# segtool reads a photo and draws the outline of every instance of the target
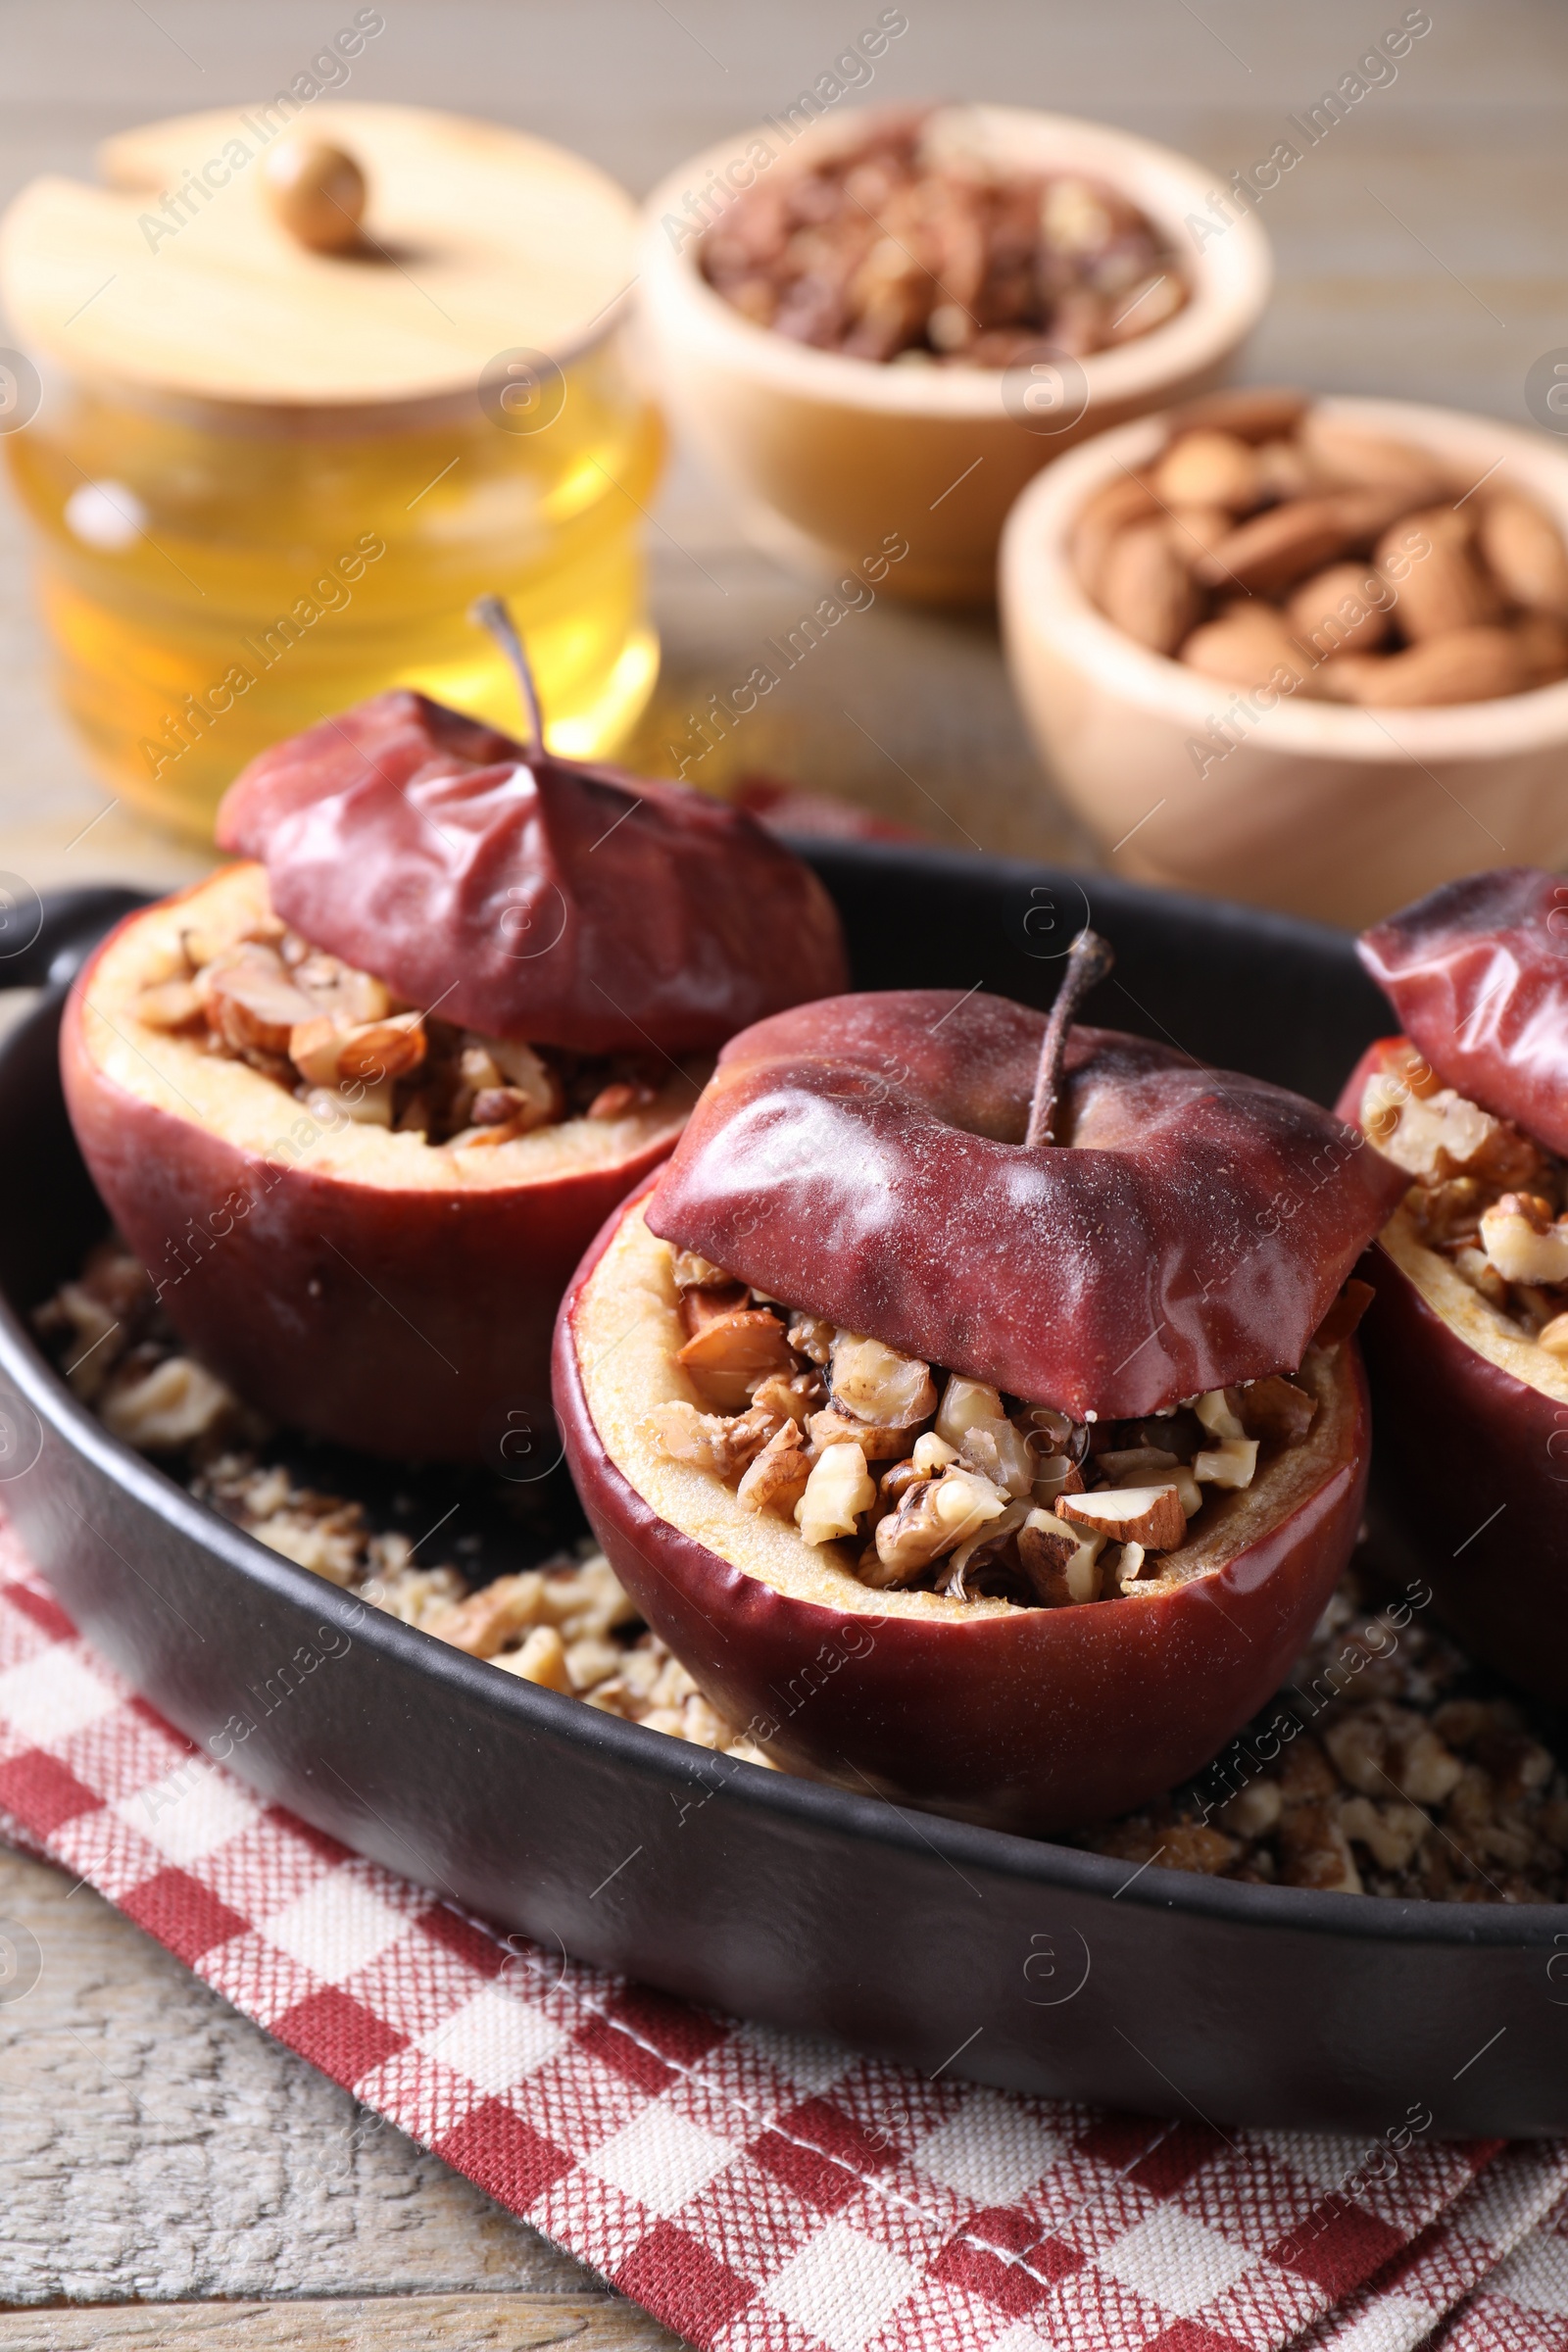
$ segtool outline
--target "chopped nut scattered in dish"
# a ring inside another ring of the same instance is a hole
[[[1524,1337],[1568,1361],[1568,1165],[1505,1120],[1494,1117],[1440,1082],[1413,1047],[1403,1047],[1369,1076],[1361,1102],[1361,1124],[1372,1143],[1414,1179],[1406,1202],[1421,1242],[1450,1262],[1462,1278]]]
[[[803,344],[875,362],[1005,368],[1043,341],[1075,356],[1136,340],[1172,318],[1189,300],[1189,285],[1170,247],[1144,214],[1108,185],[1076,173],[1023,173],[992,162],[939,117],[884,117],[859,143],[810,168],[775,169],[739,196],[702,239],[701,264],[709,282],[746,318]]]
[[[590,1543],[474,1588],[457,1564],[416,1565],[407,1533],[373,1526],[364,1503],[306,1485],[276,1455],[275,1432],[186,1353],[157,1304],[148,1272],[117,1238],[95,1247],[76,1279],[62,1286],[35,1315],[36,1327],[76,1394],[118,1436],[172,1468],[195,1496],[271,1548],[373,1606],[521,1678],[576,1696],[629,1721],[761,1764],[768,1760],[714,1714],[684,1669],[643,1625],[604,1557]]]
[[[757,1293],[690,1251],[670,1252],[686,1342],[676,1357],[703,1401],[667,1400],[648,1415],[647,1431],[666,1457],[724,1479],[748,1509],[772,1512],[797,1527],[807,1544],[850,1545],[859,1580],[876,1589],[924,1587],[962,1600],[999,1596],[1023,1607],[1061,1606],[1122,1596],[1183,1544],[1210,1495],[1250,1487],[1260,1460],[1307,1438],[1318,1400],[1283,1375],[1197,1397],[1141,1421],[1076,1424],[1053,1408],[1003,1397],[994,1387],[936,1367]]]
[[[1483,1682],[1449,1639],[1427,1621],[1427,1589],[1377,1608],[1373,1587],[1350,1571],[1283,1693],[1194,1784],[1152,1806],[1070,1840],[1126,1860],[1260,1883],[1473,1902],[1568,1899],[1568,1779],[1520,1705]],[[276,1551],[399,1619],[521,1678],[700,1746],[766,1766],[768,1759],[716,1714],[659,1638],[642,1624],[605,1558],[587,1544],[477,1586],[452,1561],[419,1566],[406,1532],[375,1526],[365,1504],[300,1482],[267,1425],[182,1349],[158,1308],[148,1273],[119,1241],[108,1241],[39,1311],[35,1323],[76,1394],[127,1442],[157,1456],[201,1500]],[[1081,1430],[1040,1406],[1008,1422],[1029,1447],[1038,1482],[1057,1485],[1058,1511],[1001,1496],[991,1475],[973,1470],[959,1447],[999,1437],[982,1384],[949,1381],[933,1425],[874,1484],[878,1501],[954,1485],[983,1516],[965,1549],[1022,1510],[1014,1539],[1028,1592],[1049,1606],[1083,1601],[1118,1588],[1103,1573],[1112,1540],[1062,1513],[1136,1471],[1149,1491],[1173,1445],[1108,1444],[1109,1430]],[[811,1419],[820,1407],[775,1375],[760,1412],[706,1416],[722,1429],[748,1419],[746,1481],[761,1476],[755,1507],[780,1509],[791,1486],[800,1500],[812,1442],[788,1410],[760,1448],[750,1440],[786,1396]],[[1282,1379],[1200,1400],[1184,1443],[1227,1445],[1226,1423],[1243,1412],[1263,1446],[1304,1423],[1299,1390]],[[890,1386],[857,1392],[879,1410],[905,1409],[923,1394],[907,1357],[885,1368]],[[925,1560],[962,1592],[965,1572],[953,1549]],[[860,1448],[840,1441],[817,1456],[845,1455],[851,1485]],[[682,1271],[721,1288],[728,1277],[688,1258]],[[1120,1543],[1123,1563],[1140,1545],[1129,1534]],[[831,1375],[833,1332],[822,1349]]]
[[[566,1118],[619,1119],[651,1105],[663,1080],[655,1057],[625,1054],[591,1056],[467,1031],[398,1001],[381,981],[314,947],[270,914],[231,937],[211,936],[194,926],[182,932],[183,966],[142,990],[134,1011],[149,1027],[189,1036],[215,1054],[244,1061],[287,1090],[322,1118],[346,1118],[421,1137],[427,1144],[456,1151],[491,1149]]]
[[[1563,1901],[1568,1895],[1568,1773],[1533,1730],[1524,1704],[1483,1688],[1457,1644],[1428,1619],[1431,1590],[1418,1581],[1388,1602],[1353,1569],[1328,1605],[1309,1649],[1275,1701],[1189,1787],[1113,1824],[1077,1834],[1070,1841],[1141,1866],[1147,1863],[1236,1880],[1352,1893],[1479,1903]]]

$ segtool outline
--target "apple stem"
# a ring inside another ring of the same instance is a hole
[[[499,596],[487,594],[479,598],[470,609],[470,620],[487,630],[502,649],[515,676],[529,730],[528,749],[542,753],[545,749],[543,720],[535,683],[522,642],[506,604]]]
[[[1108,974],[1115,958],[1111,947],[1102,936],[1087,926],[1073,941],[1067,955],[1066,965],[1043,1039],[1025,1141],[1027,1149],[1053,1145],[1068,1036],[1080,1004],[1093,988]]]

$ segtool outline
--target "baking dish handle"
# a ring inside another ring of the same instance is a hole
[[[18,876],[0,878],[0,990],[68,984],[95,943],[125,914],[150,902],[152,894],[124,886],[106,884],[42,894],[18,886]]]

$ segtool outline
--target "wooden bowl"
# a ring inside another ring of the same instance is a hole
[[[992,599],[998,535],[1023,484],[1075,442],[1217,382],[1263,309],[1272,281],[1270,247],[1250,215],[1196,249],[1187,216],[1205,212],[1211,173],[1171,150],[1104,125],[1032,110],[985,106],[961,111],[984,148],[1023,170],[1073,170],[1109,182],[1142,209],[1181,257],[1193,292],[1184,310],[1146,336],[1092,356],[1033,384],[1014,369],[885,365],[806,347],[747,319],[709,285],[698,265],[702,231],[688,199],[714,183],[741,187],[758,179],[759,142],[781,172],[859,142],[867,120],[861,111],[819,120],[790,139],[788,121],[741,133],[683,165],[648,200],[641,257],[641,311],[662,397],[678,426],[737,490],[760,535],[858,567],[895,538],[908,545],[879,583],[891,592],[926,601]]]
[[[1163,422],[1151,417],[1095,439],[1028,487],[1007,521],[1001,559],[1002,618],[1011,678],[1038,747],[1058,790],[1127,875],[1358,928],[1458,874],[1500,863],[1568,864],[1568,680],[1486,703],[1371,710],[1297,696],[1256,714],[1238,710],[1244,692],[1137,645],[1100,612],[1081,586],[1067,553],[1075,517],[1100,486],[1146,462],[1161,444]],[[1318,404],[1330,416],[1437,454],[1457,480],[1513,485],[1533,496],[1568,537],[1568,458],[1553,440],[1487,419],[1396,400],[1330,398]],[[1212,757],[1218,727],[1226,727],[1233,747]]]

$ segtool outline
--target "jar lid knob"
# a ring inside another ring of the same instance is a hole
[[[438,400],[470,416],[512,367],[562,368],[620,330],[636,276],[637,211],[624,191],[580,158],[505,126],[415,107],[300,96],[303,78],[266,103],[210,110],[116,133],[100,151],[104,187],[45,174],[14,197],[0,221],[0,335],[55,362],[74,381],[243,410],[249,429],[328,410],[342,415]]]
[[[365,173],[349,150],[323,140],[300,137],[283,141],[267,154],[262,168],[268,207],[283,228],[302,246],[318,253],[343,253],[359,244],[368,192]]]

